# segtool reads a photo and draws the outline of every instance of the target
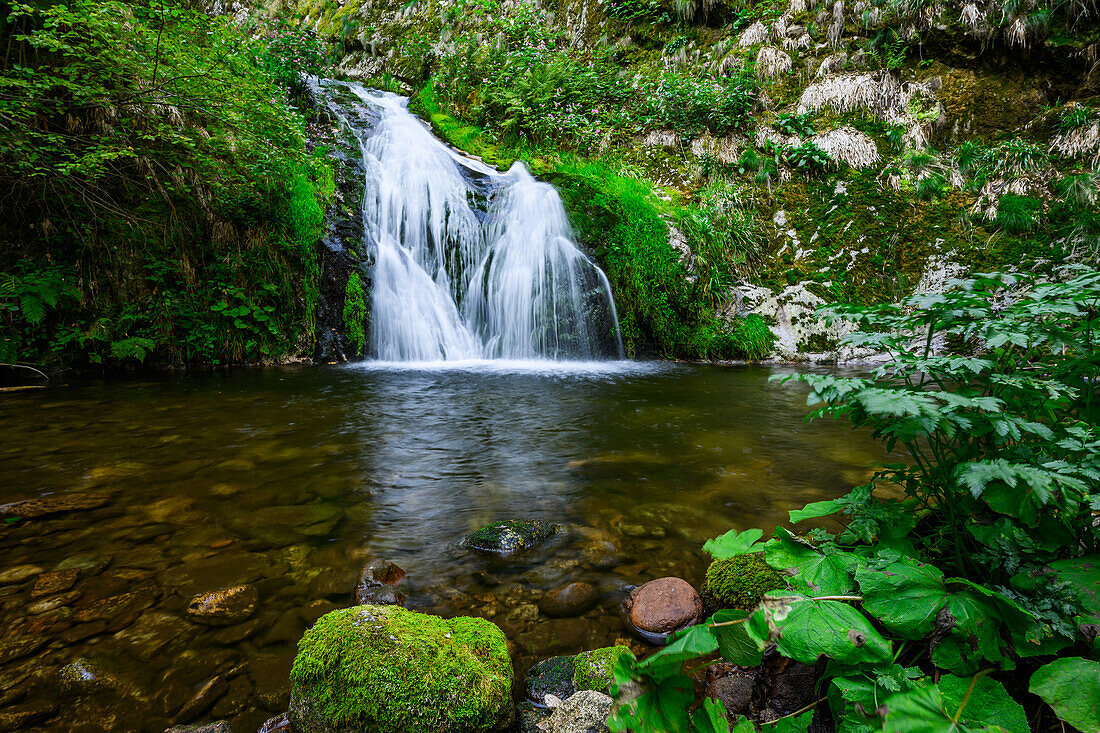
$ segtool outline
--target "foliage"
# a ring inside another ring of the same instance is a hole
[[[690,136],[707,129],[720,135],[745,124],[755,98],[755,77],[746,66],[737,76],[720,78],[707,81],[674,72],[667,72],[661,76],[652,96],[653,103],[649,110],[650,118],[658,124],[668,125]]]
[[[776,129],[780,132],[787,135],[795,135],[803,137],[808,137],[814,135],[815,131],[812,121],[814,115],[813,111],[800,114],[796,113],[779,114],[776,119]]]
[[[806,141],[799,146],[788,149],[785,154],[785,160],[787,164],[796,169],[801,169],[807,173],[814,174],[820,174],[833,162],[829,155],[812,141]]]
[[[352,271],[349,275],[345,290],[345,296],[343,310],[344,332],[353,348],[355,355],[361,354],[365,345],[366,337],[364,326],[364,320],[367,314],[366,301],[361,278],[358,272]]]
[[[1021,675],[1066,723],[1095,731],[1100,684],[1090,684],[1100,672],[1097,662],[1071,656],[1039,667],[1032,660],[1091,643],[1084,624],[1100,616],[1100,602],[1095,593],[1100,532],[1092,517],[1100,506],[1100,449],[1094,379],[1100,365],[1096,336],[1100,320],[1100,271],[1081,268],[1065,282],[1045,282],[1029,276],[983,275],[957,282],[944,294],[913,296],[894,306],[825,308],[828,319],[845,319],[859,327],[846,340],[893,357],[869,377],[806,373],[794,377],[810,386],[814,417],[842,417],[895,449],[904,446],[909,462],[884,466],[869,483],[840,498],[813,504],[790,514],[793,523],[834,515],[845,526],[837,536],[819,528],[802,538],[780,527],[763,546],[766,563],[786,577],[791,589],[770,592],[752,611],[724,611],[670,638],[669,646],[637,664],[621,663],[615,671],[620,690],[640,684],[642,693],[616,710],[612,730],[645,729],[645,721],[660,720],[666,731],[732,730],[722,716],[688,716],[693,697],[682,664],[717,651],[731,664],[756,665],[765,646],[773,643],[781,655],[810,665],[823,656],[829,659],[821,686],[838,731],[1028,731],[1026,710],[1011,694]],[[708,541],[707,551],[739,557],[758,548],[759,529]]]
[[[285,27],[244,27],[225,16],[212,16],[175,1],[147,6],[115,0],[78,0],[72,4],[13,5],[0,33],[6,52],[0,99],[0,184],[9,192],[0,203],[0,234],[8,245],[0,254],[0,270],[9,284],[0,316],[7,358],[76,367],[149,359],[178,363],[220,363],[278,357],[298,348],[298,335],[310,337],[317,271],[313,246],[322,224],[319,200],[325,196],[332,174],[305,150],[302,117],[290,106],[286,84],[297,83],[294,65],[305,62],[310,44]]]

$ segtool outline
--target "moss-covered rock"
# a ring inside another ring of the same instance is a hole
[[[551,522],[535,520],[504,520],[489,524],[467,535],[465,541],[467,547],[478,552],[505,558],[522,553],[548,540],[560,530],[560,526]]]
[[[447,619],[411,612],[399,607],[364,605],[329,613],[321,618],[301,639],[291,673],[290,721],[299,733],[349,733],[368,730],[374,733],[477,733],[502,730],[512,719],[511,689],[513,672],[504,634],[495,625],[482,619],[463,617]]]
[[[604,693],[609,693],[613,678],[614,667],[623,656],[629,656],[633,658],[632,652],[625,646],[620,645],[583,652],[575,656],[573,662],[573,677],[574,685],[577,690],[592,690]]]
[[[528,670],[527,677],[527,699],[539,705],[543,705],[545,701],[545,696],[549,694],[563,700],[567,698],[577,690],[573,683],[574,671],[574,665],[573,658],[568,656],[555,656],[537,663]]]
[[[757,606],[768,591],[786,588],[787,584],[781,574],[766,564],[762,554],[737,556],[713,561],[707,570],[704,582],[700,592],[707,609],[727,608],[749,610]]]

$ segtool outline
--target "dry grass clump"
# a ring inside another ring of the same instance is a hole
[[[755,68],[757,78],[761,81],[769,81],[787,73],[792,68],[792,59],[788,54],[772,46],[763,46],[758,53]]]
[[[743,48],[747,48],[766,43],[769,39],[769,32],[766,26],[760,21],[756,21],[742,32],[738,39],[738,44]]]
[[[1095,168],[1100,162],[1100,122],[1093,122],[1092,124],[1078,127],[1055,136],[1050,147],[1050,151],[1068,158],[1080,158],[1092,155],[1091,165]]]
[[[871,166],[879,160],[880,156],[874,141],[866,134],[850,126],[846,126],[814,136],[811,140],[832,159],[842,161],[854,168],[865,168]]]

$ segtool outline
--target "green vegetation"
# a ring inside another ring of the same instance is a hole
[[[613,671],[620,659],[626,657],[633,660],[634,656],[626,646],[613,646],[583,652],[573,657],[573,684],[577,690],[594,690],[606,694],[614,682]]]
[[[757,607],[767,592],[788,587],[781,574],[766,564],[762,554],[744,554],[714,560],[708,568],[700,593],[706,606],[711,609],[727,608],[748,611]]]
[[[153,360],[163,364],[224,363],[280,359],[311,341],[319,271],[314,245],[323,226],[323,206],[332,189],[331,171],[305,144],[304,120],[291,104],[290,93],[300,91],[299,72],[319,69],[317,41],[284,26],[256,24],[249,27],[172,2],[151,6],[113,0],[83,0],[67,5],[12,5],[0,29],[5,55],[0,104],[0,183],[7,192],[0,203],[0,362],[24,361],[58,367],[118,366],[126,362]]]
[[[325,614],[301,639],[291,673],[292,690],[291,719],[295,728],[324,729],[360,728],[383,733],[469,733],[498,730],[511,716],[512,666],[503,632],[487,620],[464,617],[447,619],[411,612],[399,607],[365,605]]]
[[[354,271],[349,274],[348,281],[345,290],[345,296],[343,310],[344,331],[350,344],[352,344],[356,355],[361,354],[365,345],[366,337],[364,323],[367,314],[366,299],[360,274]]]
[[[1041,711],[1021,691],[1030,688],[1062,721],[1089,731],[1098,725],[1100,652],[1094,629],[1100,620],[1100,528],[1094,520],[1100,504],[1100,414],[1095,379],[1100,370],[1100,271],[1078,267],[1063,283],[1010,275],[982,275],[957,283],[944,294],[914,296],[892,306],[832,306],[827,315],[859,326],[846,340],[893,356],[869,378],[806,373],[792,378],[809,384],[814,417],[844,418],[894,449],[904,448],[908,462],[883,466],[870,481],[840,499],[818,502],[790,514],[792,524],[832,516],[845,527],[838,535],[816,528],[802,538],[781,527],[762,544],[763,530],[733,531],[704,545],[718,562],[743,562],[762,550],[765,563],[786,578],[791,588],[772,591],[751,610],[720,610],[705,623],[674,635],[666,648],[640,662],[623,661],[615,668],[618,685],[641,684],[645,693],[618,709],[611,721],[612,730],[750,731],[755,726],[742,718],[732,729],[719,702],[708,702],[691,716],[692,683],[682,672],[683,663],[718,652],[735,665],[759,665],[764,647],[773,642],[780,655],[809,665],[827,657],[817,712],[830,715],[839,730],[1007,730],[1025,733]],[[788,719],[785,730],[807,731],[814,709]],[[936,341],[951,346],[945,354],[932,351]]]

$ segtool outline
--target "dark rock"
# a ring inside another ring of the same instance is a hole
[[[477,552],[504,558],[512,557],[543,543],[560,531],[561,527],[555,523],[536,520],[503,520],[485,526],[467,535],[464,540],[466,546]]]
[[[116,679],[96,660],[84,658],[80,658],[60,669],[58,673],[58,680],[61,691],[67,695],[78,697],[101,690],[113,688],[117,685]]]
[[[293,733],[293,729],[288,717],[288,713],[283,713],[269,719],[258,729],[257,733]]]
[[[367,604],[380,605],[394,605],[403,606],[406,599],[405,595],[396,589],[388,586],[382,586],[378,587],[360,587],[356,589],[355,598],[356,605],[363,605]]]
[[[343,515],[342,510],[332,504],[318,503],[308,504],[264,507],[230,518],[230,524],[233,529],[258,539],[282,546],[289,542],[298,541],[311,537],[327,537]]]
[[[229,686],[224,676],[218,676],[206,682],[184,705],[180,710],[177,717],[184,720],[190,719],[200,715],[211,707],[227,690]]]
[[[273,654],[263,653],[255,655],[249,662],[249,675],[255,687],[256,695],[262,706],[270,710],[284,709],[289,703],[290,682],[289,677],[293,661],[293,654]]]
[[[574,662],[572,657],[564,656],[558,656],[549,658],[534,665],[528,670],[526,694],[527,699],[537,706],[545,707],[545,696],[549,694],[564,700],[576,692],[574,681]]]
[[[130,592],[92,601],[77,610],[74,617],[79,622],[83,623],[99,620],[107,621],[107,631],[117,631],[133,622],[141,612],[155,602],[159,594],[153,586],[145,586]]]
[[[25,518],[36,518],[59,513],[93,509],[106,505],[111,499],[112,494],[108,492],[90,492],[86,493],[74,493],[36,498],[0,505],[0,518],[14,517]]]
[[[141,660],[148,661],[161,652],[168,644],[187,632],[192,626],[178,616],[160,611],[152,610],[146,612],[131,626],[117,633],[114,638],[121,648]]]
[[[392,562],[380,559],[376,559],[367,564],[362,570],[355,593],[355,600],[357,605],[371,604],[376,605],[404,605],[406,597],[402,592],[393,587],[404,579],[408,573]]]
[[[648,582],[633,590],[623,604],[629,624],[642,638],[651,643],[663,643],[669,634],[700,622],[703,617],[703,604],[699,595],[691,585],[679,578],[665,577]]]
[[[192,597],[187,606],[186,613],[192,620],[206,625],[221,626],[238,624],[249,618],[255,610],[258,600],[258,594],[255,587],[246,585],[204,593]]]
[[[39,575],[31,592],[31,598],[37,598],[67,591],[76,583],[79,573],[75,568],[61,571],[44,572]]]
[[[589,645],[590,643],[588,628],[585,624],[578,623],[575,619],[551,619],[530,624],[529,628],[518,636],[516,640],[520,647],[529,654],[534,655],[573,653]]]
[[[785,660],[786,664],[772,675],[768,685],[767,700],[767,707],[781,717],[804,707],[815,699],[815,686],[823,668],[816,665],[808,665],[798,662]]]
[[[218,721],[208,723],[176,726],[166,729],[163,733],[232,733],[232,729],[230,725],[227,721]]]
[[[31,723],[41,722],[52,715],[57,709],[55,703],[44,701],[36,701],[22,705],[8,708],[0,712],[0,731],[12,731],[17,730]]]
[[[746,677],[734,675],[719,678],[708,684],[705,696],[721,701],[725,707],[727,714],[733,717],[747,714],[751,703],[754,684],[752,680]]]
[[[595,587],[585,581],[570,583],[545,593],[538,604],[542,611],[551,617],[565,617],[579,615],[596,603],[599,594]]]
[[[544,709],[536,707],[530,702],[524,701],[516,705],[516,721],[514,727],[514,733],[544,733],[539,724],[549,719],[549,713]]]

